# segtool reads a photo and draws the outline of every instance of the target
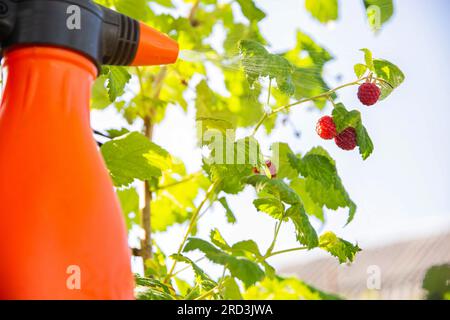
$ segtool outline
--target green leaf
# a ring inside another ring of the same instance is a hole
[[[137,274],[136,273],[135,279],[137,286],[145,287],[145,292],[139,292],[137,296],[137,300],[175,300],[175,293],[173,289],[167,285],[156,279],[144,278]]]
[[[338,0],[306,0],[305,5],[306,9],[311,13],[313,17],[322,23],[326,23],[330,21],[338,20]]]
[[[298,178],[293,180],[290,184],[290,186],[300,197],[304,206],[306,213],[310,215],[314,216],[322,222],[325,222],[325,219],[323,209],[323,205],[318,204],[312,199],[307,190],[306,183],[305,179]]]
[[[279,55],[269,53],[264,47],[264,46],[257,42],[252,40],[241,40],[239,44],[240,53],[242,57],[242,65],[243,67],[250,85],[253,85],[258,79],[267,77],[271,79],[276,79],[279,90],[289,95],[293,95],[295,92],[295,88],[292,80],[292,76],[294,69],[290,62],[283,57]]]
[[[357,143],[359,147],[360,153],[362,156],[363,160],[366,160],[372,153],[374,149],[374,146],[372,141],[366,129],[362,124],[363,123],[359,123],[356,127],[357,139]]]
[[[354,67],[354,71],[357,78],[360,78],[365,74],[368,69],[368,67],[366,65],[362,64],[356,64]]]
[[[333,185],[335,182],[337,174],[335,166],[329,159],[329,158],[325,156],[312,153],[307,153],[298,163],[298,169],[301,174],[305,177],[309,177],[318,181],[324,185],[327,186]]]
[[[423,280],[422,288],[427,291],[427,300],[443,300],[448,299],[450,292],[450,264],[444,264],[442,265],[434,266],[428,269]]]
[[[286,178],[289,179],[295,179],[298,175],[297,170],[293,167],[291,162],[289,156],[294,154],[287,143],[274,143],[271,147],[273,153],[272,156],[272,162],[277,169],[277,178],[282,179]]]
[[[301,204],[297,204],[290,207],[286,212],[286,216],[291,219],[294,224],[296,230],[297,236],[297,240],[303,245],[307,246],[308,250],[317,247],[319,243],[318,237],[316,231],[310,223],[309,219],[302,205]]]
[[[133,225],[140,225],[140,221],[139,196],[135,188],[128,188],[130,189],[117,190],[117,194],[120,201],[121,206],[123,214],[124,214],[127,227],[127,231],[131,229]]]
[[[174,254],[170,256],[174,261],[185,263],[191,266],[195,274],[197,279],[197,283],[201,285],[204,290],[210,290],[216,287],[217,283],[211,279],[209,275],[194,262],[190,259],[180,254]]]
[[[315,288],[296,278],[283,278],[278,276],[273,278],[266,277],[258,286],[254,286],[248,289],[243,293],[244,299],[249,300],[340,300],[341,298],[335,295],[326,293]]]
[[[374,71],[374,65],[373,56],[372,52],[368,49],[366,48],[362,48],[364,49],[360,49],[360,51],[364,52],[365,58],[365,64],[368,69],[372,71]]]
[[[263,279],[264,277],[264,273],[256,263],[244,258],[232,256],[218,249],[213,245],[206,241],[196,238],[190,238],[187,242],[183,252],[188,252],[196,250],[199,250],[204,253],[207,259],[214,263],[225,266],[230,272],[232,276],[237,278],[240,280],[248,287]]]
[[[285,209],[283,204],[279,199],[273,198],[261,198],[253,201],[253,203],[257,210],[266,213],[272,217],[279,220],[284,219],[284,215]]]
[[[219,184],[218,189],[230,194],[236,194],[242,191],[245,186],[245,178],[252,174],[252,167],[260,167],[263,162],[264,158],[261,152],[259,144],[253,137],[248,137],[234,142],[224,141],[218,136],[219,143],[215,142],[212,145],[212,149],[211,156],[203,161],[205,162],[204,169],[209,175],[212,181]]]
[[[227,276],[222,283],[222,292],[225,300],[243,300],[243,298],[241,294],[240,289],[237,283],[233,277]]]
[[[336,105],[333,111],[333,119],[336,125],[337,132],[341,132],[350,126],[356,130],[357,138],[357,143],[361,155],[364,161],[373,153],[374,147],[373,143],[365,127],[363,126],[360,112],[356,110],[348,111],[343,104],[340,103]]]
[[[212,243],[221,249],[226,251],[230,251],[231,249],[231,248],[222,236],[218,230],[219,229],[212,229],[210,233],[210,239]]]
[[[262,257],[262,256],[258,247],[258,246],[255,241],[251,240],[243,240],[245,241],[241,241],[234,244],[231,249],[232,249],[233,254],[236,254],[236,252],[244,251],[250,253],[256,257],[258,258]]]
[[[111,102],[113,102],[124,93],[125,87],[131,78],[131,76],[125,67],[111,66],[109,67],[104,67],[105,72],[108,80],[107,86],[109,97]]]
[[[342,183],[335,166],[335,162],[331,157],[326,150],[320,147],[316,147],[309,151],[306,155],[315,155],[327,158],[330,164],[334,167],[335,176],[332,180],[335,182],[332,184],[328,184],[326,179],[321,179],[318,174],[319,179],[314,178],[316,175],[310,175],[309,172],[305,172],[306,166],[301,166],[302,159],[295,157],[291,157],[291,161],[299,171],[302,169],[304,174],[307,176],[305,180],[306,188],[311,201],[313,201],[316,207],[321,207],[325,206],[329,209],[336,210],[339,208],[349,208],[349,218],[347,223],[351,223],[356,211],[356,206],[350,198]],[[295,183],[291,186],[295,189]]]
[[[167,156],[167,152],[165,151],[138,132],[133,132],[107,142],[101,147],[101,151],[109,171],[116,186],[125,186],[131,183],[136,179],[144,181],[153,178],[161,176],[161,170],[153,164],[151,159],[153,155]]]
[[[320,237],[320,247],[325,250],[329,252],[333,256],[337,257],[340,263],[347,263],[353,262],[356,254],[361,250],[358,245],[354,245],[347,241],[337,237],[333,232],[327,232]]]
[[[395,89],[401,85],[405,79],[405,76],[401,70],[397,66],[390,62],[385,60],[379,59],[375,59],[374,62],[375,72],[377,76],[385,81],[380,83],[382,93],[380,99],[383,100],[387,98],[392,92]]]
[[[148,5],[147,0],[132,0],[134,1],[126,0],[113,0],[116,10],[120,12],[137,20],[145,21],[151,13],[150,9]],[[160,1],[162,0],[157,0]]]
[[[284,182],[282,180],[274,179],[270,179],[264,175],[255,175],[247,178],[246,181],[247,183],[254,186],[258,194],[259,193],[268,194],[276,197],[283,202],[291,205],[300,203],[300,199],[296,193]]]
[[[232,224],[236,223],[237,220],[228,203],[225,197],[221,197],[223,198],[218,199],[219,203],[224,207],[226,214],[227,221]]]
[[[394,10],[393,0],[363,0],[367,12],[367,16],[369,24],[372,30],[376,32],[380,30],[383,24],[385,24],[393,16]]]
[[[262,10],[257,7],[256,6],[254,1],[252,0],[237,0],[237,2],[240,6],[243,14],[250,21],[260,21],[266,17],[266,15]]]
[[[356,110],[348,111],[342,103],[338,103],[334,109],[332,113],[334,122],[335,122],[337,132],[339,133],[350,127],[356,128],[361,122],[361,116],[360,112]]]
[[[92,90],[91,105],[91,109],[102,110],[109,106],[111,103],[110,96],[109,98],[108,92],[105,87],[105,82],[107,78],[105,76],[101,76],[97,78],[97,79],[94,83],[93,89]]]
[[[295,92],[294,99],[299,100],[305,98],[309,98],[323,93],[330,90],[330,89],[323,77],[324,65],[333,59],[332,55],[324,48],[313,40],[310,36],[298,30],[297,35],[297,42],[295,48],[287,52],[283,56],[294,65],[294,71],[292,77],[295,88]],[[322,109],[326,106],[326,99],[319,99],[314,102],[317,108]],[[331,95],[334,99],[335,94]],[[282,103],[285,105],[288,103]]]

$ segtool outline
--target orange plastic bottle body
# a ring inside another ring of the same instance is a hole
[[[63,49],[47,47],[26,47],[7,52],[4,62],[8,75],[0,109],[0,299],[133,299],[133,280],[125,224],[111,181],[92,135],[89,106],[91,87],[98,71],[93,63],[79,54]]]

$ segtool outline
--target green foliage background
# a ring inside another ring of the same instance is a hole
[[[176,105],[187,111],[189,105],[184,96],[196,75],[203,79],[195,86],[195,104],[198,130],[226,136],[235,152],[250,156],[250,147],[259,143],[253,135],[236,141],[234,133],[238,128],[254,128],[254,134],[263,127],[269,136],[281,114],[286,116],[291,108],[306,102],[312,102],[320,110],[329,102],[334,106],[333,115],[339,132],[350,126],[356,129],[359,149],[363,159],[370,157],[374,147],[358,110],[349,111],[338,99],[338,89],[359,84],[368,79],[375,79],[382,89],[384,99],[404,81],[404,75],[396,66],[386,60],[374,59],[369,49],[363,49],[365,60],[355,65],[355,81],[334,89],[329,88],[323,76],[324,66],[334,57],[310,36],[298,29],[296,46],[289,51],[275,54],[269,50],[258,24],[262,19],[270,19],[253,0],[222,1],[214,0],[96,0],[100,4],[105,5],[146,23],[178,41],[181,49],[199,52],[222,72],[228,95],[220,94],[210,87],[203,60],[184,61],[168,66],[129,68],[105,66],[93,89],[92,108],[101,110],[114,107],[129,124],[142,123],[142,132],[130,132],[122,128],[113,128],[105,134],[110,138],[101,149],[121,202],[129,230],[138,225],[146,232],[140,247],[133,249],[133,253],[142,257],[145,274],[136,276],[138,299],[336,299],[340,297],[323,293],[294,278],[285,279],[277,275],[269,260],[275,255],[319,248],[336,257],[340,263],[352,263],[360,248],[329,231],[319,235],[310,222],[311,216],[325,222],[327,211],[346,207],[349,213],[348,224],[352,221],[357,209],[338,174],[335,162],[324,148],[318,146],[303,155],[297,154],[284,142],[274,143],[272,157],[259,153],[247,164],[232,163],[220,164],[212,160],[215,152],[212,142],[200,135],[198,144],[211,149],[211,156],[205,157],[203,170],[193,173],[187,172],[185,164],[152,141],[154,126],[164,120],[167,108]],[[235,223],[236,217],[228,205],[227,195],[238,194],[248,187],[255,189],[254,209],[273,218],[275,227],[272,244],[264,251],[250,238],[230,245],[216,229],[211,230],[209,239],[196,238],[195,234],[202,217],[212,205],[224,206],[228,223]],[[152,233],[162,232],[174,224],[186,224],[187,231],[178,251],[173,253],[163,253],[151,237]],[[322,24],[339,18],[338,0],[305,0],[305,9]],[[295,225],[299,247],[276,251],[278,233],[283,222]],[[223,267],[223,276],[214,280],[189,257],[192,251],[201,252],[207,260]],[[363,0],[362,7],[377,5],[381,8],[381,23],[388,21],[393,13],[392,1]],[[216,27],[224,29],[226,36],[218,53],[207,41]],[[196,276],[188,283],[179,277],[178,265],[190,268]],[[275,162],[277,176],[273,178],[264,163],[269,159]],[[145,193],[140,195],[136,187],[138,181],[145,184]],[[248,21],[239,22],[235,14],[239,9]],[[374,20],[369,14],[368,22],[375,30]],[[179,15],[186,7],[189,12],[186,16]],[[139,84],[130,89],[132,78]],[[254,166],[263,174],[254,174]]]

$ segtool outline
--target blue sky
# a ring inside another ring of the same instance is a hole
[[[342,74],[344,83],[354,80],[353,65],[362,60],[362,55],[358,50],[364,47],[370,48],[376,57],[390,60],[400,66],[407,76],[406,82],[387,100],[372,108],[362,107],[356,98],[356,88],[346,89],[340,93],[340,99],[350,108],[361,108],[364,122],[375,144],[375,152],[369,160],[363,162],[357,152],[349,153],[340,151],[333,143],[324,143],[316,135],[314,129],[317,119],[324,113],[330,112],[329,108],[322,113],[299,108],[292,113],[291,120],[302,132],[302,139],[295,139],[290,128],[278,128],[269,140],[263,134],[259,137],[267,146],[276,141],[288,142],[295,151],[305,151],[316,145],[323,145],[337,161],[339,172],[347,189],[359,208],[355,220],[350,226],[343,228],[347,217],[345,211],[331,212],[327,215],[329,219],[323,230],[332,230],[346,239],[358,242],[362,248],[382,245],[398,240],[450,230],[450,152],[448,139],[450,135],[450,89],[448,84],[450,48],[448,39],[450,4],[447,0],[396,0],[396,14],[379,35],[374,36],[365,23],[364,11],[360,0],[340,0],[340,20],[326,27],[311,19],[304,9],[302,0],[256,0],[258,4],[268,13],[268,17],[260,23],[262,31],[269,41],[273,51],[282,51],[294,47],[296,30],[300,29],[309,34],[320,44],[326,47],[336,58],[326,69],[325,76],[334,87],[336,74]],[[237,197],[231,197],[230,203],[240,221],[234,226],[227,225],[219,207],[207,214],[199,235],[205,237],[212,226],[219,226],[226,239],[232,242],[245,239],[255,239],[264,246],[269,244],[273,229],[273,220],[255,212],[252,203],[255,192],[249,189]],[[168,113],[167,120],[155,129],[155,141],[186,161],[192,171],[199,168],[201,155],[199,150],[195,150],[194,114],[192,108],[186,116],[177,108],[173,107]],[[101,113],[93,112],[92,119],[94,128],[119,127],[122,123],[112,110]],[[156,236],[164,249],[170,251],[175,249],[185,228],[177,226],[170,229],[169,234]],[[272,264],[279,266],[304,259],[311,259],[321,255],[317,252],[291,254],[274,259]],[[290,226],[282,227],[279,249],[295,246],[294,231]]]

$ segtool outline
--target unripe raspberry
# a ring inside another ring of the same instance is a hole
[[[348,128],[347,128],[335,137],[335,141],[338,147],[344,150],[350,151],[351,150],[355,149],[357,145],[357,135],[355,129],[351,127],[350,127]]]
[[[277,174],[277,170],[275,165],[269,160],[268,159],[265,163],[266,167],[270,170],[269,171],[272,179],[276,178]],[[253,167],[252,172],[257,175],[261,174],[260,169],[256,167]]]
[[[329,140],[333,139],[336,135],[337,134],[336,130],[336,126],[334,122],[332,117],[328,116],[325,116],[320,119],[319,120],[316,127],[316,130],[318,134],[322,139]]]
[[[272,178],[276,178],[277,174],[277,169],[275,165],[269,160],[267,160],[266,163],[266,165],[270,172]]]
[[[358,97],[362,104],[366,105],[367,106],[371,106],[375,104],[379,99],[381,94],[381,91],[379,87],[374,83],[367,82],[367,83],[362,84],[359,88],[358,93]]]

